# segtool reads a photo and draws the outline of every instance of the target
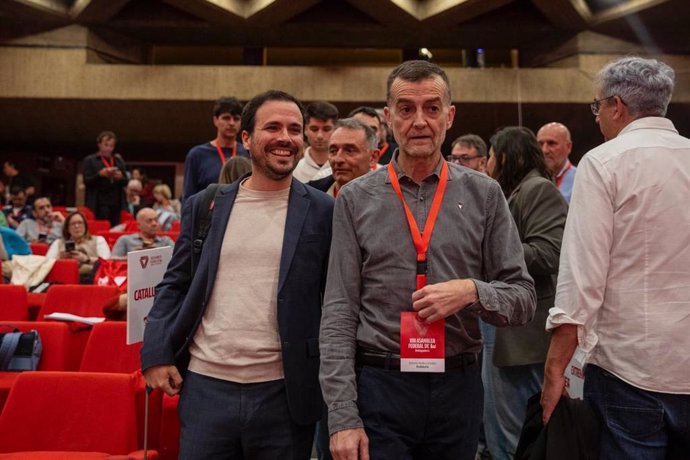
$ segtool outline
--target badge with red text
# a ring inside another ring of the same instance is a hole
[[[430,324],[418,320],[417,312],[401,312],[400,346],[401,366],[401,372],[445,372],[445,320],[441,319]]]

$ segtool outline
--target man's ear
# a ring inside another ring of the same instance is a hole
[[[244,130],[241,133],[241,137],[243,145],[243,147],[248,151],[246,152],[250,152],[251,138],[251,136],[248,131]]]
[[[381,152],[379,148],[372,150],[371,155],[370,162],[370,166],[373,170],[375,167],[378,162],[381,155]]]

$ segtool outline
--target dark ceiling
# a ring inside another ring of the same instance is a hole
[[[114,45],[137,45],[150,48],[176,46],[261,48],[361,48],[410,50],[425,47],[431,49],[470,49],[523,50],[551,43],[556,46],[583,31],[590,31],[631,42],[653,53],[684,54],[690,52],[690,29],[685,22],[690,15],[690,0],[460,0],[435,1],[427,0],[229,0],[222,2],[211,0],[3,0],[0,4],[0,40],[20,37],[72,24],[84,25]]]

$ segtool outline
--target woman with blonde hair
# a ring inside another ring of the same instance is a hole
[[[164,184],[158,184],[153,189],[154,204],[153,209],[157,212],[162,231],[170,231],[173,222],[180,219],[180,204],[178,200],[172,199],[172,193],[168,185]]]

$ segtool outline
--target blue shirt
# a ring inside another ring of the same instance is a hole
[[[207,143],[195,146],[188,152],[185,162],[185,166],[183,190],[183,198],[185,199],[200,191],[205,189],[209,184],[217,183],[222,166],[220,157],[216,148],[209,141]],[[237,155],[249,158],[249,155],[240,142],[237,142]],[[232,158],[232,148],[222,148],[227,160]]]

